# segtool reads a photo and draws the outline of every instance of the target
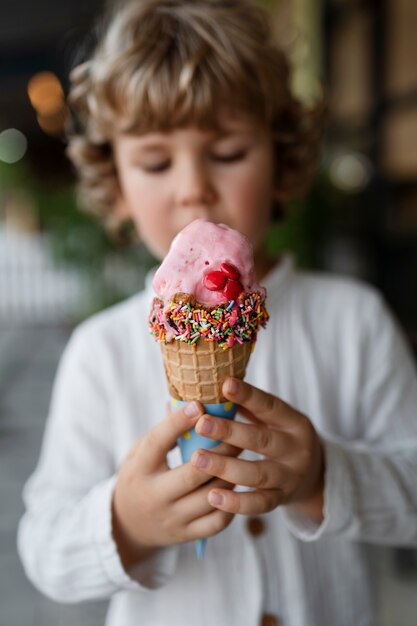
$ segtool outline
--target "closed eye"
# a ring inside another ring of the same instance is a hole
[[[212,155],[212,159],[218,162],[225,163],[230,163],[235,162],[241,160],[246,156],[247,152],[246,150],[241,150],[239,151],[227,154],[214,154]]]
[[[150,173],[158,173],[162,172],[166,170],[170,167],[170,161],[166,160],[168,161],[164,161],[160,162],[154,164],[144,165],[141,166],[144,171]]]

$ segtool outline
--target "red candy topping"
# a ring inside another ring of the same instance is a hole
[[[240,273],[238,269],[233,265],[228,263],[222,263],[220,266],[221,271],[229,278],[234,280],[238,280],[240,277]]]
[[[203,276],[203,283],[205,288],[211,291],[219,291],[228,300],[237,300],[239,296],[243,291],[243,287],[239,280],[240,276],[239,270],[233,265],[229,263],[222,263],[219,270],[212,271]]]
[[[227,279],[226,275],[220,271],[211,271],[204,276],[203,283],[206,288],[211,291],[221,291],[225,287]]]
[[[239,296],[243,291],[243,287],[239,281],[230,279],[227,282],[226,286],[223,291],[224,296],[229,300],[237,300]]]

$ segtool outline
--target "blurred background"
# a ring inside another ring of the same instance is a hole
[[[85,626],[97,626],[104,622],[105,602],[74,607],[60,606],[41,597],[26,580],[15,550],[16,525],[22,512],[21,489],[37,460],[55,370],[60,355],[74,325],[92,313],[140,289],[153,260],[140,244],[132,247],[112,242],[92,219],[77,209],[73,173],[65,155],[64,126],[67,113],[65,102],[69,70],[86,56],[94,44],[93,22],[106,3],[99,0],[73,0],[69,2],[2,0],[0,7],[0,502],[0,626],[52,626],[79,623]],[[412,0],[279,0],[262,2],[268,7],[277,37],[287,49],[293,62],[293,90],[304,102],[313,104],[325,83],[329,102],[329,117],[320,169],[308,197],[291,203],[286,221],[270,231],[269,244],[272,250],[291,249],[302,266],[351,275],[377,285],[394,311],[417,356],[417,87],[417,3]],[[417,561],[415,551],[369,548],[382,626],[412,626],[417,623]]]

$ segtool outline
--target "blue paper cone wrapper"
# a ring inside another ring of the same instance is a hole
[[[180,451],[183,464],[189,462],[194,451],[200,449],[209,449],[214,447],[220,443],[220,441],[213,440],[197,434],[193,428],[183,434],[177,441]],[[237,411],[237,405],[231,402],[227,401],[222,403],[202,404],[206,413],[216,417],[221,417],[225,419],[234,419]],[[197,558],[203,559],[206,543],[206,539],[201,539],[195,542],[195,547]],[[187,402],[171,398],[171,409],[175,410],[188,403]]]
[[[183,463],[189,462],[194,451],[201,448],[206,450],[215,447],[219,442],[197,434],[194,428],[181,435],[177,442],[180,450]],[[237,405],[227,401],[223,403],[207,404],[202,404],[206,413],[216,417],[221,417],[227,419],[234,419],[237,409]],[[187,402],[178,400],[171,398],[171,404],[172,410],[174,410],[188,403]]]

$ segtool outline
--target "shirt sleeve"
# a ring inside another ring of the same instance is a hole
[[[322,441],[326,463],[324,501],[324,520],[320,525],[293,510],[291,506],[283,507],[282,513],[288,527],[295,536],[306,541],[312,541],[326,534],[335,534],[349,539],[381,544],[417,546],[417,527],[415,522],[417,507],[417,376],[413,358],[399,328],[379,296],[372,294],[364,310],[364,331],[361,336],[360,359],[362,370],[359,399],[357,405],[363,430],[361,437],[354,441],[347,441],[333,434],[322,434]]]
[[[165,584],[174,573],[178,550],[177,546],[158,550],[129,573],[123,569],[112,534],[111,503],[116,477],[112,445],[112,422],[109,418],[109,404],[103,379],[103,359],[90,331],[81,327],[73,335],[60,362],[54,388],[38,466],[26,484],[23,495],[26,511],[20,522],[18,530],[18,550],[28,578],[42,592],[54,600],[68,603],[110,597],[115,591],[128,590],[147,591]]]

